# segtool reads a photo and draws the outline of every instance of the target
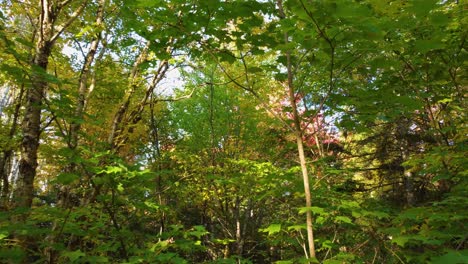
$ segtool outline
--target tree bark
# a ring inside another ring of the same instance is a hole
[[[150,45],[152,41],[147,41],[144,48],[141,51],[138,57],[135,61],[133,65],[132,70],[129,77],[129,88],[126,92],[122,102],[118,110],[115,114],[113,118],[111,129],[108,139],[109,148],[113,150],[117,149],[119,146],[119,139],[122,135],[123,129],[122,124],[131,102],[133,96],[137,88],[140,84],[137,78],[139,73],[139,68],[142,63],[147,59]]]
[[[70,1],[59,3],[55,5],[46,0],[40,0],[40,12],[38,36],[36,43],[36,53],[31,63],[32,72],[31,76],[31,87],[27,90],[25,111],[24,118],[22,122],[22,130],[23,138],[21,144],[21,157],[19,165],[19,174],[13,196],[13,208],[24,207],[31,208],[34,192],[34,181],[38,164],[37,160],[41,127],[41,115],[43,99],[48,85],[46,76],[49,59],[54,43],[61,34],[78,16],[85,8],[87,1],[82,1],[81,5],[74,11],[62,25],[54,26],[59,14],[63,9],[65,5],[70,3]]]
[[[101,29],[94,37],[92,41],[89,49],[84,61],[80,74],[78,93],[78,101],[75,110],[75,120],[71,123],[70,132],[70,137],[71,141],[70,146],[73,150],[77,147],[78,143],[78,133],[81,127],[81,123],[79,120],[83,119],[84,111],[86,103],[86,100],[89,88],[88,85],[88,78],[90,74],[92,64],[95,58],[96,53],[102,38],[101,33]],[[98,29],[103,25],[103,21],[105,4],[106,0],[99,0],[98,5],[98,9],[96,13],[96,19],[95,24]]]
[[[47,84],[43,75],[47,69],[48,59],[51,53],[52,43],[44,38],[40,38],[37,44],[36,52],[36,56],[32,64],[33,70],[31,86],[27,93],[27,98],[25,114],[22,124],[22,128],[23,138],[21,144],[21,158],[19,166],[19,175],[13,197],[13,201],[14,207],[31,207],[34,189],[33,183],[36,175],[37,161],[37,153],[39,145],[41,112],[42,108],[42,101]],[[51,23],[45,23],[43,36],[47,37],[53,26]]]

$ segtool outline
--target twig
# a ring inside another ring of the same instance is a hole
[[[384,247],[392,253],[401,263],[405,264],[405,263],[392,249],[387,247],[387,245],[386,247],[384,243]]]

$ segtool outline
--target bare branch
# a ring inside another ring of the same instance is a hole
[[[70,3],[72,0],[65,0],[61,2],[57,5],[58,8],[61,9]]]
[[[191,98],[195,90],[196,89],[192,89],[192,90],[189,94],[178,97],[170,98],[160,99],[156,99],[153,101],[158,102],[163,101],[168,102],[172,102],[179,101],[185,99]]]
[[[84,0],[80,6],[70,15],[69,19],[65,21],[65,22],[57,27],[57,29],[56,33],[52,36],[51,41],[52,42],[54,42],[61,34],[66,28],[70,26],[77,17],[82,13],[88,2],[87,0]],[[66,3],[70,0],[66,0],[65,3]]]

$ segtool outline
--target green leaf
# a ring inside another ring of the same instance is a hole
[[[325,209],[320,207],[313,206],[311,207],[303,207],[299,208],[299,214],[303,214],[307,212],[308,211],[310,211],[316,214],[324,215],[328,215],[330,213],[325,212]]]
[[[433,14],[430,16],[431,23],[435,25],[444,25],[444,26],[450,22],[450,17],[442,12],[438,12]]]
[[[88,256],[90,257],[86,257],[86,263],[109,263],[109,261],[107,257],[103,256]]]
[[[306,230],[306,225],[291,225],[293,226],[289,226],[288,229],[287,227],[288,231],[293,230],[298,231],[302,230]]]
[[[56,181],[61,184],[68,185],[72,183],[80,178],[79,175],[72,173],[61,173],[57,176]]]
[[[20,248],[16,247],[10,248],[3,246],[1,247],[0,248],[0,259],[3,259],[2,263],[22,263],[22,261],[26,256],[26,252],[24,251]]]
[[[349,217],[343,216],[337,216],[335,219],[336,222],[342,222],[350,224],[353,224],[351,219]]]
[[[107,166],[106,169],[105,169],[99,172],[102,173],[109,174],[120,173],[126,170],[126,168],[121,165],[122,166]]]
[[[235,240],[226,238],[227,239],[213,239],[213,242],[218,244],[227,245],[233,242],[235,242]]]
[[[117,187],[117,189],[119,192],[123,192],[124,190],[123,184],[121,183],[119,183]]]
[[[324,261],[323,263],[326,264],[334,264],[351,263],[355,263],[355,261],[353,261],[356,257],[354,254],[341,252],[339,254],[330,259]]]
[[[155,0],[137,0],[136,2],[136,6],[144,8],[155,7],[161,6],[161,1]]]
[[[393,242],[399,246],[403,247],[407,244],[406,243],[410,241],[411,237],[407,236],[400,236],[392,238],[392,242]]]
[[[194,236],[199,239],[203,236],[209,234],[209,233],[205,228],[204,226],[198,225],[196,226],[194,226],[192,231],[189,232],[190,235]]]
[[[318,216],[316,219],[316,223],[318,224],[322,224],[326,222],[327,220],[326,218],[322,216]]]
[[[231,51],[227,50],[224,50],[219,53],[220,62],[221,61],[222,61],[230,63],[234,63],[236,61],[236,57],[235,56]]]
[[[257,67],[249,67],[248,70],[249,73],[256,73],[264,71],[261,69],[263,68]]]
[[[443,255],[442,256],[432,257],[430,262],[433,264],[437,264],[458,263],[468,263],[468,250],[463,250],[461,251],[450,251]]]
[[[403,219],[417,220],[422,218],[428,213],[427,208],[422,208],[412,208],[405,211],[401,213],[398,217],[398,218]]]
[[[67,252],[63,253],[62,256],[67,257],[71,262],[75,262],[77,260],[81,257],[85,257],[87,255],[81,251],[79,249],[75,251]]]
[[[334,244],[333,242],[329,240],[324,240],[326,241],[322,242],[322,248],[327,249],[328,249],[332,248]]]
[[[422,52],[420,53],[425,53],[432,50],[442,49],[446,46],[438,39],[435,39],[431,40],[416,40],[415,42],[415,46],[416,50]]]
[[[335,14],[342,17],[353,18],[363,18],[367,17],[371,15],[371,10],[365,5],[361,5],[351,4],[348,2],[343,2],[338,5]]]
[[[148,201],[145,201],[144,204],[150,208],[158,210],[160,207],[158,204]]]
[[[345,200],[341,201],[340,200],[341,205],[340,207],[348,209],[356,209],[360,208],[359,203],[355,201]]]
[[[266,228],[260,229],[261,232],[267,232],[269,236],[270,235],[277,233],[281,231],[281,224],[272,224],[270,225]]]
[[[341,260],[333,259],[329,259],[327,260],[326,260],[322,263],[327,264],[341,264],[346,263]]]
[[[29,41],[23,38],[19,37],[14,39],[16,40],[14,41],[16,41],[26,46],[26,47],[33,48],[34,48],[33,42],[32,44],[30,41]]]
[[[427,15],[431,10],[435,9],[438,2],[441,2],[438,0],[414,0],[409,2],[410,4],[410,8],[409,6],[408,11],[414,12],[417,16],[421,16],[422,17]]]
[[[153,244],[153,245],[150,249],[151,252],[161,252],[161,251],[166,249],[174,242],[171,240],[163,240]]]
[[[446,173],[440,172],[440,173],[433,177],[432,180],[433,183],[438,181],[441,180],[445,180],[449,179],[453,177],[453,175]]]
[[[390,217],[390,215],[388,213],[380,211],[370,211],[368,212],[366,211],[365,215],[374,216],[378,218],[379,219],[385,219]]]

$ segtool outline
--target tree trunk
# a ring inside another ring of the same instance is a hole
[[[79,132],[81,128],[81,120],[83,119],[85,110],[86,102],[89,88],[88,83],[88,78],[90,74],[92,65],[98,48],[101,41],[101,30],[94,37],[90,45],[88,52],[85,57],[81,71],[78,86],[78,99],[77,104],[75,107],[74,119],[70,125],[69,142],[68,146],[70,150],[75,151],[79,143]],[[58,200],[57,205],[71,212],[73,205],[71,201],[73,196],[72,190],[72,186],[68,185],[62,185],[57,199]],[[98,29],[103,25],[104,10],[106,0],[99,0],[96,15],[96,20],[95,24]],[[62,226],[56,220],[53,225],[51,234],[46,238],[51,245],[54,245],[61,235],[60,231],[58,231]],[[48,263],[56,263],[58,255],[56,250],[51,247],[45,248],[45,254],[47,255]],[[77,173],[78,164],[75,162],[71,162],[66,166],[64,170],[69,173]],[[73,237],[69,240],[73,240]]]
[[[8,209],[9,205],[10,185],[10,181],[9,177],[11,173],[13,165],[14,157],[16,155],[14,149],[9,148],[3,151],[2,150],[3,154],[0,160],[0,175],[2,182],[2,187],[0,197],[0,208]],[[17,99],[15,103],[15,109],[11,123],[12,124],[10,129],[9,136],[9,140],[12,140],[17,131],[17,124],[19,117],[23,99],[24,91],[24,85],[22,85]]]
[[[0,174],[2,183],[1,187],[0,198],[0,211],[7,210],[8,206],[8,195],[10,191],[9,180],[8,176],[9,177],[11,165],[11,160],[10,158],[12,153],[13,152],[10,150],[4,151],[0,159]]]
[[[139,68],[142,63],[147,59],[149,49],[151,42],[147,41],[144,48],[140,52],[139,56],[135,61],[133,65],[132,70],[129,77],[129,88],[126,92],[122,102],[118,110],[115,114],[113,118],[111,129],[108,139],[109,149],[116,150],[121,142],[120,138],[122,135],[123,126],[122,128],[124,118],[127,112],[134,94],[136,90],[140,84],[137,79],[139,72]]]
[[[47,69],[48,59],[51,53],[52,46],[52,42],[43,39],[39,39],[36,48],[37,52],[34,60],[32,64],[33,71],[32,75],[31,86],[27,93],[26,109],[22,125],[23,138],[21,144],[21,158],[19,166],[19,175],[13,197],[13,201],[14,207],[31,207],[34,190],[33,182],[36,175],[37,161],[37,153],[39,145],[40,127],[42,104],[42,100],[47,84],[44,75]],[[44,35],[50,35],[47,31],[51,31],[52,24],[44,24]]]
[[[400,149],[401,163],[407,162],[410,157],[410,151],[411,143],[408,139],[407,135],[410,128],[410,121],[406,118],[402,118],[397,125],[398,138]],[[413,173],[407,168],[401,164],[402,167],[404,167],[403,176],[403,186],[405,193],[406,202],[406,206],[410,207],[414,206],[415,202],[414,192],[413,187]]]
[[[81,127],[81,123],[79,120],[83,119],[84,111],[86,103],[86,100],[89,88],[88,85],[88,78],[90,74],[91,67],[95,58],[96,53],[102,38],[101,35],[101,29],[94,37],[92,41],[81,70],[79,82],[78,95],[78,101],[75,110],[75,120],[71,123],[70,132],[70,141],[71,139],[70,148],[75,149],[78,145],[78,133]],[[98,5],[98,9],[96,14],[96,18],[95,25],[98,28],[102,27],[103,23],[104,12],[105,4],[106,0],[99,0]]]
[[[291,56],[290,50],[285,53],[287,60],[287,82],[286,87],[289,94],[289,101],[291,105],[293,113],[294,131],[298,151],[298,155],[303,179],[306,207],[310,208],[312,204],[308,171],[305,157],[303,139],[300,116],[297,108],[295,88],[293,83],[294,75],[292,67]],[[308,245],[309,258],[316,258],[313,231],[313,220],[311,210],[306,210],[306,221]],[[285,18],[285,14],[283,9],[282,0],[277,0],[281,20]],[[285,32],[284,37],[285,44],[288,44],[288,34]]]
[[[36,44],[36,53],[31,64],[32,73],[31,76],[31,87],[27,90],[25,115],[22,124],[22,130],[23,138],[21,144],[21,159],[19,165],[19,175],[13,195],[13,208],[24,207],[31,208],[34,191],[34,179],[36,175],[37,159],[41,129],[41,115],[43,99],[48,85],[46,76],[49,59],[54,43],[65,29],[81,14],[87,4],[86,0],[82,1],[78,8],[72,13],[67,18],[62,25],[54,25],[59,15],[65,6],[72,1],[64,1],[60,3],[53,4],[45,0],[40,0],[40,14],[38,27],[39,29]]]

